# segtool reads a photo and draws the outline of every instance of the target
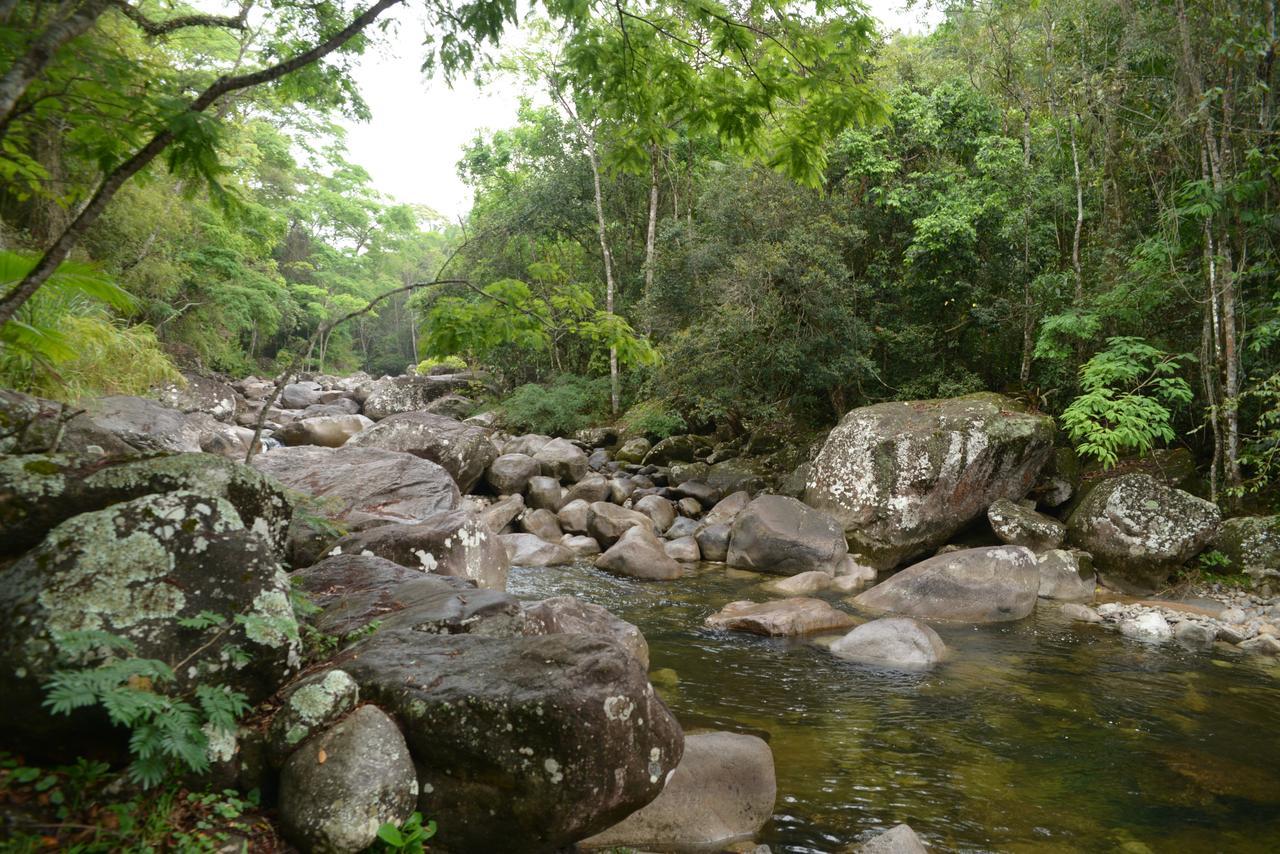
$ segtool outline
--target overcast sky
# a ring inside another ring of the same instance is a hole
[[[421,61],[421,25],[402,12],[401,25],[388,46],[368,52],[361,60],[354,77],[374,116],[369,123],[348,124],[348,144],[352,161],[368,169],[378,190],[400,202],[428,205],[451,220],[466,212],[471,202],[468,190],[457,177],[455,166],[463,147],[481,129],[503,129],[514,125],[519,93],[513,86],[496,83],[479,90],[468,81],[457,81],[451,90],[441,79],[424,80],[419,70]],[[918,32],[937,19],[925,9],[905,10],[903,0],[869,0],[868,4],[886,32],[895,29]]]

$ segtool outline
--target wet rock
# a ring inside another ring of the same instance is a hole
[[[860,625],[830,646],[831,651],[839,657],[859,663],[894,669],[913,671],[932,668],[942,660],[946,652],[945,644],[934,630],[921,622],[908,618],[881,618]]]
[[[1179,567],[1202,550],[1216,535],[1220,521],[1220,511],[1211,503],[1167,486],[1148,474],[1130,474],[1109,479],[1097,485],[1069,517],[1068,524],[1070,542],[1092,554],[1095,568],[1106,582],[1133,592],[1148,592],[1157,588]]]
[[[486,481],[500,495],[507,495],[523,493],[527,487],[531,478],[539,475],[540,465],[530,456],[523,454],[503,454],[492,462],[485,474]]]
[[[553,439],[535,453],[533,458],[539,463],[543,476],[558,478],[559,482],[572,484],[582,480],[588,474],[587,456],[579,447],[564,439]]]
[[[1173,637],[1180,642],[1189,646],[1204,649],[1211,647],[1216,638],[1217,633],[1214,627],[1194,622],[1190,620],[1185,620],[1173,626]]]
[[[278,768],[307,739],[327,728],[355,708],[359,700],[359,687],[344,671],[333,669],[310,675],[283,690],[280,705],[271,719],[267,732],[267,750],[273,766]]]
[[[1037,552],[1060,548],[1066,536],[1066,527],[1062,522],[1024,507],[1009,499],[1000,499],[992,504],[987,513],[992,529],[1000,540],[1006,544],[1026,546]]]
[[[646,580],[671,580],[681,576],[683,571],[675,560],[668,556],[662,544],[647,526],[637,525],[626,530],[595,562],[596,567],[619,574]]]
[[[731,527],[727,524],[711,524],[701,529],[694,535],[704,560],[715,562],[726,562],[731,535]]]
[[[579,534],[586,534],[588,530],[588,525],[590,514],[590,503],[583,499],[575,499],[565,504],[556,515],[559,525],[564,531]]]
[[[254,456],[250,464],[292,489],[320,498],[325,515],[352,522],[374,519],[398,521],[418,521],[458,506],[461,498],[454,479],[437,464],[405,453],[369,448],[344,447],[335,449],[301,446],[274,449]]]
[[[652,447],[650,442],[646,438],[639,437],[628,440],[615,452],[614,457],[617,462],[637,464],[641,463]]]
[[[581,500],[589,504],[599,501],[607,501],[610,496],[610,489],[609,482],[602,474],[590,473],[566,490],[565,503]]]
[[[1034,610],[1039,586],[1039,572],[1034,553],[1022,546],[1000,546],[964,550],[934,557],[904,569],[856,597],[853,604],[872,612],[889,612],[921,618],[976,623],[997,622],[1022,619]]]
[[[520,527],[524,532],[535,535],[548,542],[553,543],[558,542],[563,533],[560,528],[556,514],[546,509],[532,509],[524,512],[517,521]]]
[[[351,415],[344,414],[310,417],[291,422],[274,433],[274,437],[287,446],[312,445],[333,448],[341,447],[353,437],[374,424],[371,420],[361,415]]]
[[[666,530],[675,521],[676,513],[672,502],[657,495],[646,495],[633,503],[633,510],[648,516],[652,522],[655,532],[660,533]]]
[[[419,792],[418,778],[405,741],[394,721],[374,706],[363,706],[295,752],[285,764],[280,777],[280,819],[286,837],[306,851],[354,854],[367,848],[376,840],[378,828],[385,823],[402,824],[414,811]]]
[[[1239,517],[1225,520],[1211,546],[1228,558],[1227,571],[1246,573],[1257,578],[1280,576],[1280,515],[1260,517]]]
[[[742,631],[769,636],[791,636],[844,628],[853,624],[853,619],[847,614],[834,608],[824,600],[804,597],[794,597],[763,603],[740,601],[731,603],[705,620],[709,627]]]
[[[167,383],[153,389],[154,396],[166,406],[184,413],[205,413],[222,422],[230,422],[237,412],[237,394],[231,386],[215,378],[190,372],[183,372],[184,383]]]
[[[686,735],[684,755],[659,796],[652,802],[604,832],[584,841],[581,846],[592,849],[625,847],[646,850],[683,850],[716,846],[755,835],[772,815],[776,794],[773,756],[767,743],[758,737],[725,732],[709,732]]]
[[[376,422],[393,415],[424,410],[434,401],[452,392],[464,390],[476,376],[465,373],[439,376],[426,376],[408,375],[382,378],[373,382],[363,403],[363,413]]]
[[[522,495],[516,494],[507,496],[489,505],[480,511],[480,516],[483,522],[492,530],[496,532],[502,531],[516,519],[519,515],[525,511],[525,504]]]
[[[763,587],[767,590],[789,596],[805,596],[829,589],[833,582],[833,577],[830,573],[819,570],[813,570],[766,583]]]
[[[529,533],[500,535],[499,538],[506,549],[512,566],[542,567],[572,564],[577,556],[574,551],[558,542],[550,542],[539,536]]]
[[[804,501],[835,516],[849,538],[849,548],[877,568],[890,568],[936,549],[1000,498],[1019,498],[1026,494],[1051,452],[1054,429],[1052,418],[1020,412],[1016,402],[992,393],[950,399],[878,404],[853,410],[832,431],[814,463]]]
[[[1061,613],[1068,618],[1074,621],[1093,623],[1099,623],[1104,620],[1097,612],[1087,606],[1075,603],[1064,603],[1060,609]]]
[[[1269,634],[1260,634],[1252,638],[1244,641],[1239,644],[1240,649],[1259,654],[1271,656],[1280,656],[1280,640]]]
[[[1157,641],[1170,639],[1173,635],[1173,631],[1167,620],[1160,614],[1150,610],[1134,618],[1122,620],[1119,625],[1120,633],[1126,636],[1140,639]]]
[[[619,507],[608,502],[597,502],[590,505],[587,523],[589,532],[603,547],[607,548],[617,542],[625,532],[639,525],[652,533],[654,527],[653,521],[645,514]]]
[[[1094,600],[1096,583],[1090,558],[1085,554],[1061,549],[1053,549],[1037,556],[1037,564],[1040,578],[1038,592],[1040,598],[1068,601],[1089,602]]]
[[[689,536],[679,538],[667,541],[663,547],[667,555],[678,562],[698,562],[701,558],[700,550],[694,537]]]
[[[739,513],[746,508],[751,501],[751,495],[745,491],[738,491],[727,496],[715,504],[703,518],[703,522],[708,525],[727,524],[731,525]]]
[[[453,477],[462,493],[470,491],[498,456],[487,430],[443,416],[422,412],[405,412],[388,416],[350,440],[350,446],[406,452],[441,465]]]
[[[562,634],[506,639],[461,635],[431,638],[406,630],[379,632],[341,657],[337,663],[358,681],[363,697],[389,710],[403,725],[419,772],[419,810],[439,822],[438,845],[453,851],[506,851],[516,839],[523,851],[554,851],[611,826],[656,797],[683,753],[683,735],[678,724],[653,692],[643,668],[629,651],[612,639],[584,634]]]
[[[51,716],[42,704],[46,682],[57,669],[96,663],[99,653],[74,651],[64,639],[73,632],[102,631],[132,643],[138,657],[185,663],[175,675],[175,690],[185,690],[205,679],[244,692],[252,703],[271,693],[299,665],[299,632],[289,600],[289,582],[270,543],[243,521],[233,505],[223,498],[180,491],[146,496],[73,517],[53,528],[39,545],[8,567],[0,591],[0,689],[6,701],[0,705],[0,724],[11,739],[36,753],[41,747],[70,751],[96,738],[109,745],[123,731],[107,729],[95,710],[82,716]],[[184,626],[180,622],[206,612],[222,615],[245,614],[247,621],[201,629]],[[243,658],[224,658],[224,649],[234,645],[247,653]]]
[[[418,523],[387,525],[347,535],[336,542],[329,554],[335,556],[342,554],[369,554],[387,559],[404,566],[438,574],[471,579],[484,589],[504,590],[510,563],[505,548],[491,529],[475,515],[460,510],[438,514]]]
[[[731,566],[776,574],[791,575],[812,570],[822,570],[831,573],[847,553],[844,535],[838,524],[826,514],[808,507],[798,500],[774,495],[763,495],[758,497],[737,515],[733,524],[726,562]]]
[[[557,478],[542,476],[537,476],[530,479],[526,493],[526,504],[533,509],[545,509],[554,513],[560,509],[564,502],[563,491]]]
[[[571,550],[579,557],[592,557],[601,553],[601,549],[599,544],[595,539],[588,536],[576,535],[566,535],[562,538],[561,543]]]
[[[876,836],[854,849],[857,854],[928,854],[928,850],[923,844],[915,832],[907,824],[900,824]]]
[[[647,672],[650,662],[647,642],[638,627],[620,618],[601,606],[581,601],[572,596],[558,596],[525,605],[525,634],[529,636],[555,634],[581,634],[610,638],[626,649]]]

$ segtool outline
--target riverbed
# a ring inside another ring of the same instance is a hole
[[[601,605],[641,628],[651,648],[651,680],[686,729],[724,729],[760,735],[772,745],[779,787],[775,813],[758,838],[775,852],[830,852],[905,821],[929,843],[951,851],[1275,852],[1280,848],[1280,667],[1273,660],[1220,646],[1209,652],[1131,640],[1100,626],[1068,622],[1044,599],[1028,620],[988,626],[934,625],[950,649],[948,660],[931,673],[912,675],[857,666],[833,657],[817,639],[785,640],[707,629],[702,620],[731,600],[769,598],[759,584],[775,578],[705,563],[678,581],[657,583],[612,576],[587,565],[512,569],[508,591],[525,600],[568,594]],[[839,596],[831,597],[836,606],[854,612]]]

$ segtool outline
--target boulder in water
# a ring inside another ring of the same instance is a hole
[[[1022,619],[1034,611],[1039,585],[1039,572],[1035,556],[1028,548],[1016,546],[998,546],[955,551],[933,557],[900,571],[853,599],[855,605],[873,613],[888,612],[921,618],[974,623],[987,623]]]
[[[678,563],[667,554],[662,544],[647,526],[637,525],[626,530],[618,540],[596,559],[595,566],[618,574],[646,580],[672,580],[684,574]]]
[[[916,833],[907,824],[899,824],[886,831],[877,835],[854,849],[855,854],[928,854],[928,850],[923,844]]]
[[[899,617],[888,617],[870,621],[857,627],[830,646],[831,651],[839,657],[862,664],[908,671],[929,669],[939,663],[946,653],[945,644],[932,628],[914,619]]]
[[[589,533],[604,547],[612,546],[628,530],[637,526],[643,527],[652,532],[654,528],[652,520],[644,514],[617,506],[607,502],[597,502],[590,505],[587,523]]]
[[[835,520],[795,499],[774,495],[760,495],[749,504],[734,518],[726,562],[731,566],[776,574],[789,575],[815,570],[833,573],[847,552],[844,534]]]
[[[1096,584],[1091,560],[1086,553],[1060,549],[1053,549],[1036,556],[1040,580],[1038,594],[1040,598],[1064,601],[1093,602]]]
[[[528,567],[542,567],[572,564],[577,556],[574,551],[558,542],[551,542],[537,535],[528,533],[498,535],[500,540],[505,548],[512,565]]]
[[[791,636],[845,628],[855,622],[849,615],[836,609],[824,600],[804,597],[793,597],[764,603],[744,601],[730,603],[704,621],[710,627],[743,631],[768,636]]]

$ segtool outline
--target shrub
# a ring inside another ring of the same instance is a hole
[[[688,426],[680,414],[669,408],[667,403],[660,399],[649,399],[637,403],[629,408],[618,423],[630,434],[643,435],[653,438],[661,439],[686,431]]]
[[[568,374],[562,374],[546,385],[527,384],[515,390],[500,406],[506,423],[514,429],[530,432],[558,435],[567,435],[606,418],[609,395],[609,378],[589,378]]]

